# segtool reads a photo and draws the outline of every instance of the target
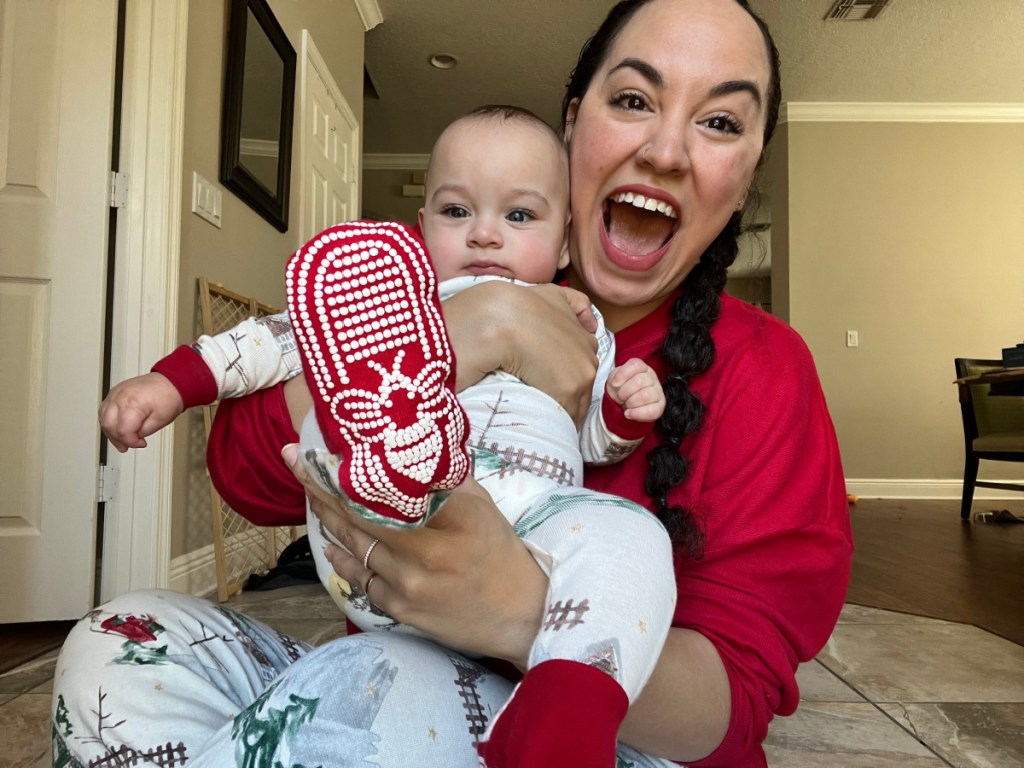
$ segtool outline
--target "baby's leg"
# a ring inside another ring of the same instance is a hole
[[[359,512],[375,522],[403,526],[420,525],[442,498],[432,492],[454,489],[465,477],[469,466],[465,450],[466,418],[454,394],[454,360],[442,319],[434,274],[423,246],[403,224],[355,222],[333,226],[305,245],[290,260],[287,271],[288,304],[316,414],[329,454],[305,454],[321,484],[354,502]]]
[[[536,500],[515,527],[550,576],[547,609],[531,651],[527,674],[493,724],[480,747],[489,767],[566,765],[583,766],[612,765],[617,731],[629,707],[646,683],[658,659],[674,614],[676,591],[671,545],[667,533],[652,513],[624,499],[568,487]]]

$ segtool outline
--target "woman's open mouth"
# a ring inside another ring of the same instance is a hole
[[[679,227],[679,214],[675,207],[664,201],[630,191],[614,193],[604,203],[604,238],[609,248],[609,255],[620,266],[626,269],[641,270],[650,268],[663,255],[663,251]]]

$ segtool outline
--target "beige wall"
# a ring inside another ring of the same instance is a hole
[[[402,196],[402,187],[411,183],[414,171],[389,169],[368,169],[363,171],[363,213],[365,217],[378,220],[389,220],[413,223],[417,220],[417,212],[424,202],[422,198],[406,198]]]
[[[773,314],[788,322],[790,318],[789,291],[789,223],[790,217],[789,192],[789,125],[783,124],[778,126],[767,152],[767,157],[757,182],[768,197],[771,210],[770,219],[771,225],[769,233],[772,257],[771,266],[771,301]]]
[[[799,330],[814,354],[840,441],[846,474],[852,488],[882,484],[896,494],[959,494],[963,465],[962,435],[952,359],[956,356],[999,357],[1001,348],[1024,340],[1024,125],[1000,123],[794,122],[780,125],[769,151],[761,183],[771,202],[771,289],[761,281],[730,279],[729,290],[741,298],[758,301],[770,289],[771,311]],[[400,185],[409,181],[407,171],[373,171],[364,173],[364,209],[376,216],[411,220],[419,203],[400,198]],[[983,463],[981,477],[1024,477],[1016,465]],[[860,347],[845,347],[847,329],[859,331]]]
[[[1024,339],[1024,124],[788,123],[770,160],[772,180],[773,305],[805,338],[814,354],[838,434],[847,478],[853,483],[864,480],[957,481],[962,477],[963,448],[953,364],[954,356],[999,357],[1001,349]],[[983,464],[982,477],[1021,477],[1015,465]],[[859,331],[860,347],[845,347],[847,329]],[[959,494],[958,482],[949,491]]]
[[[193,0],[189,5],[187,77],[186,81],[180,288],[178,338],[183,344],[195,338],[196,277],[204,276],[233,290],[279,307],[284,303],[283,269],[287,258],[298,245],[298,145],[302,28],[310,29],[318,49],[361,125],[362,101],[364,30],[352,0],[270,0],[271,6],[297,54],[295,113],[289,231],[282,234],[219,183],[221,112],[228,3]],[[210,543],[209,501],[204,466],[201,419],[197,413],[179,420],[175,435],[175,464],[173,498],[172,558]],[[191,183],[193,170],[219,186],[223,193],[222,226],[220,230],[191,213]]]

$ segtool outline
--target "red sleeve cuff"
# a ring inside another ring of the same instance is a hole
[[[767,735],[768,722],[756,718],[749,696],[734,672],[728,669],[731,699],[730,721],[726,733],[718,747],[702,759],[686,761],[685,765],[689,768],[724,768],[741,765],[751,768],[767,768],[766,756],[762,744]]]
[[[654,424],[650,422],[638,422],[626,418],[622,406],[618,404],[607,393],[602,397],[601,411],[605,424],[612,434],[624,440],[638,440],[646,437],[653,429]]]
[[[182,345],[153,365],[151,371],[160,373],[166,377],[178,391],[181,396],[186,409],[215,402],[218,394],[216,381],[202,357],[192,346]]]

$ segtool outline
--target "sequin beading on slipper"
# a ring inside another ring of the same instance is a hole
[[[442,318],[434,273],[423,245],[402,223],[350,222],[327,229],[294,254],[286,270],[289,309],[319,425],[329,450],[340,457],[338,483],[351,500],[401,525],[419,525],[428,509],[427,493],[455,488],[467,475],[466,417],[453,392],[455,363]]]

